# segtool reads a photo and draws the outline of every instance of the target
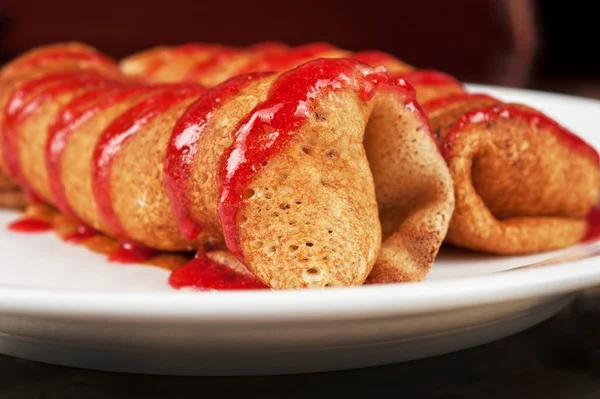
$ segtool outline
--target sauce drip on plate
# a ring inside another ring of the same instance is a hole
[[[205,290],[230,290],[253,289],[268,289],[268,287],[258,281],[252,274],[247,271],[238,270],[232,266],[220,263],[210,258],[201,249],[191,261],[179,268],[173,271],[169,279],[169,283],[173,288],[180,289]]]
[[[54,230],[63,240],[72,244],[81,245],[95,252],[105,255],[110,262],[124,264],[136,264],[146,266],[158,267],[171,271],[169,283],[174,289],[204,290],[269,289],[261,283],[239,263],[233,264],[222,262],[200,250],[192,259],[192,254],[184,253],[164,253],[132,242],[124,241],[119,242],[104,235],[90,227],[77,222],[42,205],[34,205],[29,207],[24,217],[8,225],[9,230],[20,233],[42,233]]]
[[[38,219],[26,217],[13,222],[8,225],[8,229],[12,231],[23,233],[37,233],[51,231],[53,227],[51,224],[46,221]]]

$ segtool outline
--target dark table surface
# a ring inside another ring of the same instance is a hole
[[[522,333],[479,347],[443,356],[395,365],[340,372],[286,376],[224,378],[143,376],[91,371],[55,366],[12,358],[0,355],[0,398],[63,398],[202,397],[206,398],[223,397],[299,397],[424,398],[566,398],[575,399],[600,398],[600,288],[584,292],[570,305],[551,319]]]

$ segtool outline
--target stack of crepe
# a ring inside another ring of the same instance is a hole
[[[87,46],[68,44],[28,52],[5,68],[6,74],[18,64],[34,66],[4,80],[0,101],[5,110],[0,138],[5,169],[33,201],[43,201],[87,225],[117,239],[164,251],[189,251],[208,246],[212,248],[227,247],[260,281],[273,288],[341,286],[363,284],[369,277],[372,282],[421,280],[428,273],[445,235],[453,208],[452,182],[412,88],[402,80],[390,77],[385,71],[350,59],[325,59],[312,61],[282,73],[243,74],[209,89],[195,83],[142,83],[117,71],[117,66]]]

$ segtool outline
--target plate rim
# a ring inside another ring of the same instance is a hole
[[[358,318],[386,318],[431,313],[524,300],[529,298],[565,295],[600,284],[600,268],[593,268],[596,259],[591,258],[557,265],[476,276],[461,277],[410,283],[400,283],[314,290],[246,291],[211,292],[166,292],[158,294],[150,292],[105,292],[31,288],[12,286],[0,286],[0,313],[17,313],[24,316],[47,316],[106,320],[108,316],[119,320],[142,321],[163,320],[234,321],[243,322],[273,321],[344,320]]]
[[[388,284],[314,290],[198,292],[122,292],[63,290],[0,284],[0,314],[17,314],[35,317],[64,317],[91,320],[105,320],[109,317],[114,320],[157,321],[187,320],[248,323],[252,322],[315,321],[409,316],[419,314],[441,312],[455,309],[503,303],[537,297],[564,295],[600,284],[600,267],[594,268],[595,257],[538,268],[474,276],[449,278],[412,283]],[[580,102],[600,108],[600,100],[557,93],[499,86],[465,83],[471,91],[489,91],[514,95],[523,94],[557,101]]]

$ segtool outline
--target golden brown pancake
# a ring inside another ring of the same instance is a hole
[[[422,280],[430,268],[446,233],[453,207],[452,181],[411,87],[380,70],[349,59],[318,59],[281,74],[256,74],[240,76],[208,91],[195,84],[161,85],[135,85],[101,69],[90,71],[65,62],[67,78],[55,78],[61,68],[44,64],[3,86],[2,105],[19,90],[25,92],[22,109],[17,106],[9,119],[0,122],[13,139],[14,153],[4,152],[20,184],[51,205],[112,237],[162,251],[187,251],[205,246],[227,248],[262,282],[275,289],[359,285],[368,280],[373,283]]]

